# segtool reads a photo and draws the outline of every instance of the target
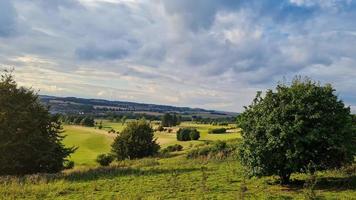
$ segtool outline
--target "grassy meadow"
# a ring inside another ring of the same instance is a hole
[[[190,123],[186,122],[175,128],[184,127],[196,127],[201,133],[200,141],[178,142],[174,133],[160,132],[154,133],[162,148],[172,144],[180,144],[184,145],[184,151],[173,153],[167,157],[148,158],[135,160],[115,162],[109,167],[99,167],[94,160],[98,154],[109,152],[111,143],[116,135],[107,133],[112,128],[119,132],[125,127],[120,123],[114,123],[103,120],[103,130],[78,126],[64,126],[66,137],[64,141],[65,145],[80,147],[70,158],[77,164],[75,168],[55,175],[45,174],[22,177],[4,177],[0,179],[0,199],[8,200],[15,199],[96,199],[195,199],[310,199],[315,196],[319,199],[356,199],[356,177],[354,171],[334,171],[318,172],[317,181],[309,187],[305,187],[304,182],[310,178],[303,174],[294,174],[292,178],[293,184],[289,186],[283,186],[279,185],[276,177],[252,178],[247,178],[242,167],[234,157],[223,159],[188,159],[185,154],[191,149],[204,145],[206,141],[225,140],[240,138],[239,129],[232,127],[232,133],[222,134],[208,134],[209,129],[217,126]]]

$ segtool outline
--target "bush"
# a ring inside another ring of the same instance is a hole
[[[75,151],[75,148],[66,148],[62,143],[63,138],[62,134],[61,123],[58,115],[51,115],[46,107],[41,104],[38,96],[34,91],[22,87],[18,87],[11,74],[5,72],[0,79],[0,175],[19,175],[37,173],[54,173],[64,169],[64,163],[69,155]]]
[[[115,134],[117,132],[113,129],[111,129],[107,132],[110,133],[111,135],[111,133]]]
[[[182,146],[178,144],[173,144],[175,145],[171,145],[162,150],[162,152],[172,152],[181,151],[183,150],[183,146]]]
[[[89,117],[85,117],[81,120],[80,125],[84,126],[93,127],[95,126],[95,120],[93,118]]]
[[[209,134],[221,134],[226,133],[226,130],[228,129],[224,128],[213,128],[215,129],[211,129],[209,130]]]
[[[179,141],[183,141],[198,140],[200,138],[200,134],[196,129],[190,128],[180,128],[177,133],[177,140]]]
[[[221,159],[226,158],[232,155],[237,152],[238,143],[235,141],[230,141],[229,144],[227,142],[223,141],[217,141],[212,143],[211,143],[201,147],[199,147],[188,152],[187,157],[188,158],[194,158],[205,157]]]
[[[96,161],[98,163],[102,166],[109,166],[114,160],[114,156],[110,154],[101,154],[97,156]]]
[[[190,134],[190,139],[193,140],[199,140],[200,136],[200,133],[195,129],[191,129]]]
[[[155,155],[158,151],[160,147],[156,142],[156,139],[154,139],[154,132],[149,123],[144,120],[140,120],[134,122],[128,123],[125,129],[116,137],[112,146],[112,151],[118,160],[140,158]]]
[[[74,161],[66,160],[68,161],[65,161],[63,165],[64,165],[64,169],[73,169],[75,165]]]
[[[179,141],[183,141],[198,140],[200,137],[200,132],[193,128],[180,128],[177,133],[177,140]]]
[[[164,127],[161,125],[159,125],[157,129],[157,131],[162,132],[164,131]]]
[[[296,78],[290,86],[279,84],[274,91],[268,90],[264,96],[259,92],[253,102],[238,118],[239,124],[242,129],[243,142],[241,146],[240,154],[242,164],[248,168],[250,175],[262,176],[265,175],[279,175],[282,183],[288,183],[291,174],[295,172],[304,172],[309,164],[313,164],[316,170],[322,170],[336,168],[349,164],[353,161],[354,150],[353,149],[354,144],[350,113],[350,108],[346,108],[343,102],[334,94],[335,90],[329,85],[322,86],[308,79],[303,80]]]

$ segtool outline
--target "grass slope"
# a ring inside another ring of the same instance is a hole
[[[171,158],[158,159],[154,158],[120,162],[113,166],[105,168],[89,168],[71,171],[56,175],[35,175],[22,178],[16,178],[0,179],[0,199],[86,199],[172,199],[243,199],[242,195],[245,199],[305,199],[308,193],[300,182],[288,187],[278,185],[273,177],[245,179],[242,168],[236,160],[188,160],[182,154]],[[336,172],[319,173],[319,181],[315,188],[316,195],[323,199],[356,199],[355,176],[349,176]],[[305,175],[296,175],[291,178],[306,179]]]
[[[97,130],[93,128],[89,128],[78,126],[64,126],[65,133],[63,134],[67,135],[63,141],[65,145],[69,147],[74,146],[78,147],[77,151],[73,154],[70,159],[74,161],[76,165],[94,165],[97,155],[110,152],[110,146],[114,137],[111,137],[104,131]]]

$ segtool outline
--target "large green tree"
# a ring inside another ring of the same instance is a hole
[[[38,96],[33,90],[22,87],[18,87],[11,73],[6,72],[1,75],[0,84],[0,175],[8,175],[27,174],[43,172],[50,173],[57,172],[63,169],[63,164],[68,156],[74,152],[74,148],[65,148],[61,142],[63,138],[60,134],[62,129],[58,116],[53,116],[49,113],[48,109],[39,102]]]
[[[352,147],[355,145],[352,139],[354,135],[352,128],[350,110],[335,94],[335,90],[328,84],[323,86],[307,78],[303,79],[299,77],[294,79],[291,85],[279,84],[274,91],[269,89],[264,96],[259,92],[251,105],[239,116],[238,121],[242,131],[243,140],[240,151],[241,160],[242,164],[248,168],[251,175],[261,176],[266,175],[279,175],[283,183],[288,183],[292,173],[297,172],[304,172],[308,167],[312,166],[312,170],[320,170],[340,167],[353,161],[354,152]]]
[[[156,143],[156,139],[154,137],[154,132],[150,124],[143,119],[128,123],[126,127],[120,133],[115,139],[112,145],[112,151],[118,160],[131,159],[140,158],[144,157],[151,156],[157,153],[160,148],[160,146]]]

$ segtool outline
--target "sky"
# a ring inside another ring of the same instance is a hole
[[[335,87],[337,95],[356,113],[356,0],[189,0],[0,0],[0,68],[15,67],[15,77],[19,85],[38,89],[40,94],[107,99],[203,108],[239,112],[243,111],[243,106],[249,105],[258,91],[274,88],[278,82],[289,82],[297,75],[309,77],[324,84],[329,82]]]

